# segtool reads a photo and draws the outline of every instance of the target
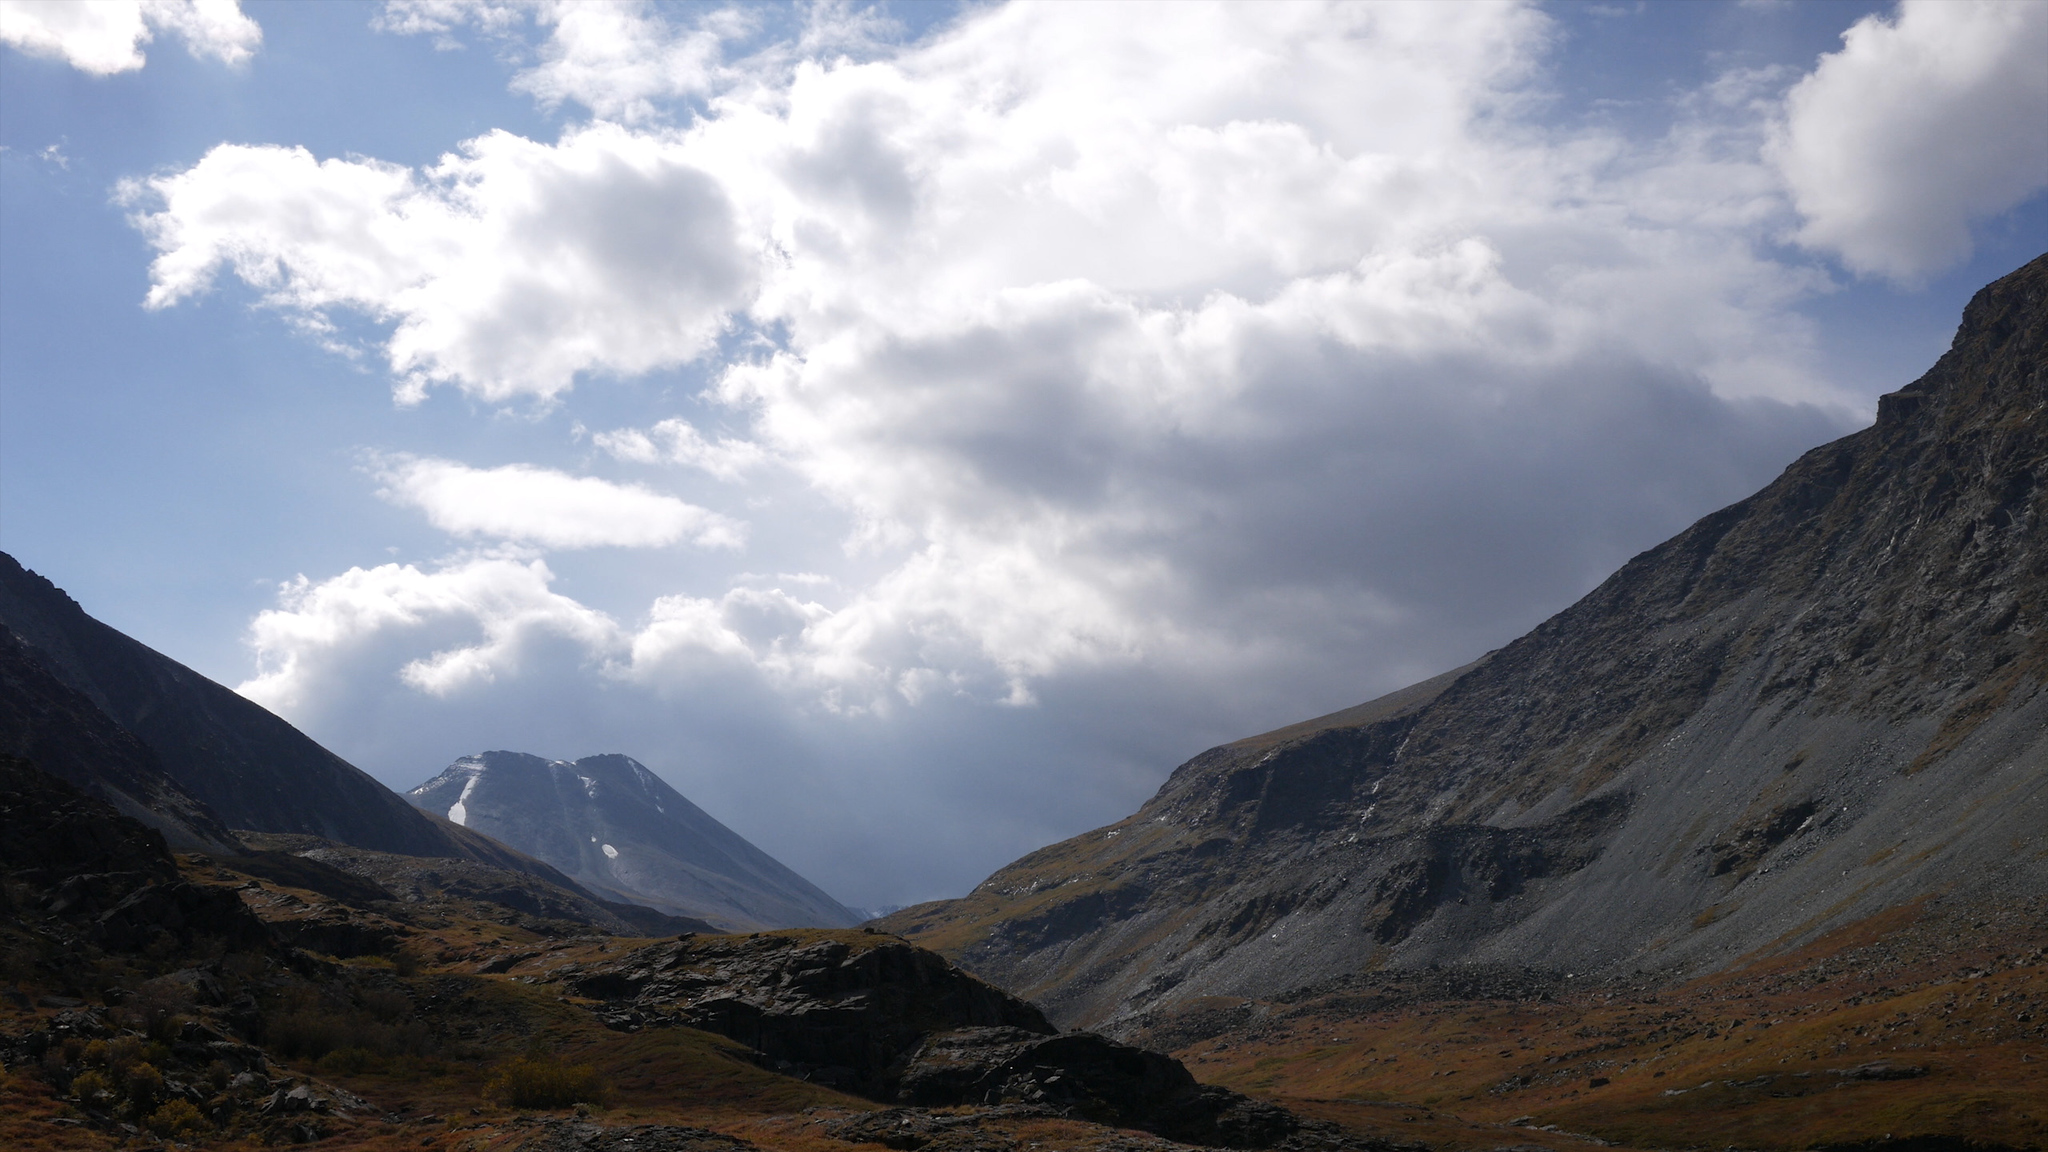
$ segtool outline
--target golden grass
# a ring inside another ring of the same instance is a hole
[[[1923,1134],[1953,1135],[2025,1148],[2048,1144],[2048,1045],[2035,1029],[2048,998],[2048,969],[2038,949],[2019,967],[1992,962],[1998,945],[1964,946],[1915,970],[1868,975],[1826,967],[1828,959],[1897,931],[1903,913],[1895,911],[1834,935],[1798,953],[1652,995],[1580,995],[1555,1003],[1472,1002],[1427,1004],[1353,1017],[1304,1011],[1249,1040],[1221,1036],[1178,1052],[1199,1078],[1277,1099],[1288,1106],[1385,1134],[1459,1143],[1464,1129],[1475,1148],[1506,1142],[1495,1126],[1520,1117],[1629,1146],[1800,1149],[1816,1143]],[[1857,1079],[1840,1073],[1875,1061],[1928,1068],[1927,1075],[1897,1080]],[[1513,1140],[1542,1140],[1519,1126]]]

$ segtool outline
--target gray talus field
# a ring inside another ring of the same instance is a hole
[[[883,923],[1042,1003],[1061,1024],[1110,1025],[1207,995],[1270,997],[1359,970],[1444,965],[1526,966],[1585,975],[1639,969],[1676,976],[1709,971],[1887,908],[1923,899],[1959,904],[2048,889],[2048,494],[2048,256],[1983,289],[1968,307],[1951,350],[1919,381],[1882,399],[1875,426],[1806,453],[1769,486],[1636,558],[1581,601],[1476,664],[1370,704],[1205,752],[1183,765],[1133,817],[1030,855],[996,873],[964,899],[905,909]]]

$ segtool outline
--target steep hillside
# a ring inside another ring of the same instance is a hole
[[[550,761],[523,753],[496,751],[465,757],[406,795],[412,803],[466,828],[479,831],[555,866],[600,894],[743,931],[777,927],[846,927],[862,919],[808,881],[712,818],[639,763],[624,755],[597,755],[574,761]]]
[[[99,710],[92,701],[56,679],[45,667],[37,652],[11,631],[0,626],[0,753],[21,757],[162,833],[179,850],[235,853],[241,850],[235,838],[212,809],[183,790],[166,772],[153,751]]]
[[[1129,819],[1023,857],[962,899],[903,910],[882,923],[1043,1004],[1059,1022],[1118,1025],[1207,996],[1269,997],[1366,971],[1465,965],[1678,976],[1721,970],[1747,954],[1793,948],[1834,927],[1931,895],[1957,905],[2048,889],[2048,256],[1983,289],[1968,306],[1951,350],[1919,381],[1882,399],[1875,426],[1809,452],[1766,488],[1636,558],[1584,599],[1472,667],[1387,700],[1200,754]]]
[[[36,658],[47,671],[145,744],[182,789],[208,806],[231,827],[312,834],[373,849],[421,855],[465,855],[459,846],[390,790],[256,704],[95,619],[51,583],[0,552],[0,622],[36,650]]]

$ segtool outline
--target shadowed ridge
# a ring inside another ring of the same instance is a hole
[[[180,848],[239,855],[243,849],[230,827],[270,834],[305,835],[376,851],[430,858],[459,858],[527,874],[608,905],[552,867],[490,838],[415,809],[391,790],[314,742],[276,715],[95,619],[52,583],[0,552],[0,678],[8,689],[0,704],[0,750],[31,756],[52,772],[115,803],[125,813],[163,831]],[[617,915],[659,927],[667,921],[645,909],[613,908]]]
[[[171,777],[233,827],[312,834],[365,847],[419,855],[460,855],[448,839],[382,784],[319,745],[264,708],[96,620],[48,580],[22,567],[14,558],[0,552],[0,620],[43,653],[48,671],[150,747]]]
[[[154,752],[103,713],[92,701],[49,674],[39,653],[8,628],[0,627],[0,754],[16,755],[163,834],[174,849],[235,855],[243,849],[212,808],[187,793],[164,770]]]

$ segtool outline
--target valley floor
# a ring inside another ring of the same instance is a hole
[[[1209,1001],[1157,1022],[1139,1039],[1171,1050],[1199,1076],[1374,1135],[1423,1140],[1440,1149],[1492,1149],[1505,1142],[1562,1148],[1589,1146],[1556,1133],[1578,1133],[1632,1148],[1795,1149],[1944,1136],[1923,1147],[2048,1147],[2048,898],[2019,905],[1977,909],[1907,908],[1848,927],[1794,953],[1674,987],[1612,985],[1574,990],[1569,980],[1497,979],[1505,987],[1468,999],[1437,998],[1428,975],[1356,980],[1286,1004]]]
[[[1446,998],[1445,974],[1362,977],[1287,1003],[1205,1001],[1153,1022],[1139,1040],[1175,1052],[1201,1080],[1251,1093],[1354,1133],[1347,1145],[1469,1150],[1595,1147],[1793,1149],[1833,1146],[1919,1152],[2048,1146],[2048,899],[1998,910],[1907,909],[1839,931],[1801,951],[1684,985],[1576,987],[1535,973],[1503,973],[1476,993]],[[88,984],[119,985],[119,972],[79,973],[73,988],[35,987],[20,978],[0,1008],[0,1034],[18,1036],[97,1013],[155,1037],[134,1059],[155,1059],[237,1119],[157,1136],[114,1104],[90,1110],[79,1087],[90,1070],[112,1074],[119,1062],[81,1042],[0,1074],[0,1147],[25,1151],[182,1146],[252,1150],[290,1144],[368,1152],[740,1152],[747,1147],[822,1152],[892,1149],[1133,1152],[1182,1148],[1155,1136],[1010,1109],[892,1109],[763,1068],[740,1044],[686,1027],[617,1030],[547,974],[566,965],[596,963],[648,942],[601,936],[554,937],[453,901],[402,924],[321,895],[190,856],[181,862],[186,878],[232,891],[269,923],[353,922],[368,942],[387,931],[401,943],[285,976],[251,974],[248,987],[261,997],[268,1068],[246,1082],[183,1054],[223,1011],[162,999],[164,977],[82,1004]],[[491,1085],[517,1060],[586,1070],[602,1088],[599,1108],[517,1107]],[[1857,1143],[1932,1134],[1956,1139],[1941,1144]],[[298,1087],[311,1105],[285,1099]]]

